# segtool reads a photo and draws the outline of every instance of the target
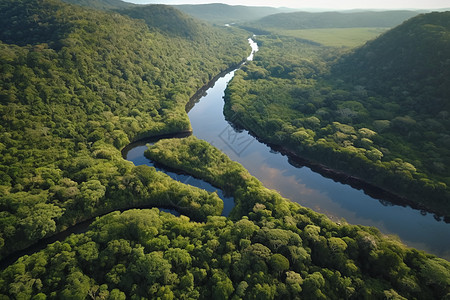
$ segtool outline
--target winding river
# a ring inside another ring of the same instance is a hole
[[[242,164],[251,174],[259,179],[266,187],[277,190],[281,195],[304,206],[325,214],[336,222],[343,219],[352,224],[358,224],[377,227],[385,234],[398,236],[406,245],[430,252],[446,259],[450,259],[450,225],[432,214],[412,208],[406,205],[396,205],[383,198],[370,196],[361,190],[339,182],[313,171],[309,167],[300,165],[291,158],[283,155],[257,139],[244,130],[236,130],[225,118],[223,114],[223,96],[228,83],[233,77],[235,71],[231,71],[216,81],[188,112],[194,135],[209,142],[224,152],[232,159]],[[253,59],[253,53],[257,51],[258,47],[253,41],[249,40],[253,50],[248,60]]]
[[[222,190],[214,186],[209,183],[179,171],[172,170],[164,166],[160,166],[144,156],[144,151],[148,148],[147,145],[155,142],[162,138],[156,138],[140,142],[133,143],[126,147],[122,152],[124,158],[134,163],[134,165],[146,165],[154,167],[157,170],[165,173],[175,180],[212,192],[217,192],[218,196],[223,200],[224,206],[222,213],[223,216],[228,216],[234,206],[234,199],[231,197],[227,197]],[[181,138],[191,135],[182,133],[170,137],[172,138]],[[176,215],[178,214],[175,210],[165,210]]]
[[[197,99],[186,106],[194,134],[199,138],[203,139],[220,149],[232,159],[242,164],[251,174],[259,179],[265,186],[276,190],[283,196],[304,206],[326,215],[336,222],[343,219],[350,223],[377,227],[385,234],[398,236],[406,245],[424,250],[450,260],[450,225],[432,214],[417,210],[405,205],[396,205],[381,196],[370,196],[362,190],[340,182],[335,178],[325,177],[294,158],[284,155],[250,135],[248,131],[235,129],[223,116],[223,96],[228,83],[233,77],[236,69],[220,77]],[[227,216],[234,205],[233,198],[226,197],[221,190],[204,181],[185,174],[162,168],[145,157],[144,152],[147,148],[146,144],[156,141],[149,140],[131,144],[123,150],[123,157],[137,165],[150,165],[179,181],[210,191],[216,191],[225,204],[222,215]],[[76,225],[63,232],[40,241],[35,245],[11,255],[0,262],[2,268],[13,262],[20,256],[33,253],[44,248],[47,244],[63,239],[72,233],[85,232],[94,218]],[[252,60],[254,54],[258,49],[258,45],[249,39],[253,51],[247,60]],[[179,215],[175,210],[160,209]],[[182,134],[175,137],[183,138]]]

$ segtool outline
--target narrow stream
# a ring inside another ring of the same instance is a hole
[[[223,200],[224,206],[222,213],[223,216],[228,216],[234,206],[234,201],[233,197],[227,197],[221,189],[215,187],[207,182],[189,175],[180,171],[172,170],[164,166],[159,165],[144,156],[144,152],[149,148],[145,145],[155,143],[158,139],[148,140],[141,142],[132,143],[123,150],[123,157],[129,161],[133,162],[135,166],[142,165],[154,166],[156,170],[163,172],[172,178],[183,183],[203,189],[209,192],[217,192],[218,196]],[[191,134],[179,134],[172,137],[173,138],[182,138]]]

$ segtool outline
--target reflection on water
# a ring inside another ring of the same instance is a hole
[[[202,180],[180,172],[170,171],[166,168],[157,165],[153,162],[144,156],[144,153],[147,148],[147,146],[142,143],[138,143],[134,145],[131,145],[127,151],[124,151],[124,158],[134,163],[136,166],[141,165],[146,165],[150,166],[155,167],[156,170],[161,171],[165,173],[175,180],[179,181],[183,183],[197,187],[205,190],[211,192],[217,192],[218,196],[223,200],[224,206],[222,213],[223,216],[228,216],[234,206],[234,199],[231,197],[226,197],[221,189],[219,189],[208,183]],[[174,214],[179,216],[179,213],[173,210],[165,210]],[[172,212],[172,211],[176,212],[176,214]]]
[[[325,214],[335,221],[343,218],[350,223],[378,227],[383,233],[397,235],[407,245],[430,252],[450,260],[450,224],[437,221],[432,214],[422,215],[420,211],[411,208],[395,205],[389,206],[383,205],[383,201],[370,197],[362,191],[332,180],[314,172],[308,167],[296,167],[290,164],[288,158],[255,139],[246,131],[235,130],[225,119],[223,113],[223,97],[225,88],[234,75],[234,70],[218,80],[188,113],[195,136],[205,140],[220,149],[232,159],[242,164],[249,172],[260,180],[266,187],[277,190],[283,196],[306,207]],[[236,142],[241,142],[240,146],[236,147]]]

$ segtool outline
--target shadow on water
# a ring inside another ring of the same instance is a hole
[[[289,164],[296,168],[301,168],[305,167],[322,176],[330,179],[337,183],[348,185],[354,189],[363,191],[368,196],[379,201],[384,206],[394,206],[409,207],[420,212],[421,215],[431,214],[435,220],[439,222],[442,221],[450,225],[450,218],[442,215],[436,211],[429,211],[424,207],[414,202],[367,182],[362,179],[356,177],[343,172],[337,171],[319,163],[313,162],[298,155],[282,146],[266,142],[251,131],[248,131],[224,116],[225,119],[229,126],[237,133],[246,133],[259,143],[268,146],[270,154],[281,155],[286,157]]]
[[[124,148],[122,152],[123,158],[134,163],[136,166],[141,165],[145,165],[153,167],[158,171],[163,172],[168,175],[173,179],[188,185],[194,186],[205,190],[209,192],[216,192],[218,196],[222,199],[224,206],[222,213],[222,216],[228,216],[234,206],[234,198],[226,194],[219,188],[205,181],[180,170],[168,167],[158,163],[154,162],[145,156],[144,153],[147,149],[147,145],[155,143],[161,139],[182,138],[188,137],[192,133],[186,132],[169,135],[164,135],[138,141],[131,144]]]
[[[223,72],[202,88],[194,95],[186,106],[192,126],[197,137],[206,140],[224,152],[232,159],[240,163],[268,187],[275,189],[285,197],[315,210],[326,214],[333,219],[345,218],[350,223],[378,227],[382,232],[399,236],[402,241],[411,246],[428,251],[450,260],[450,232],[449,227],[450,219],[430,214],[404,199],[362,181],[357,178],[343,174],[303,159],[278,146],[266,144],[245,130],[240,129],[227,121],[223,115],[223,95],[228,83],[234,75],[234,71],[244,62]],[[190,136],[193,132],[180,132],[182,133],[161,135],[131,143],[122,150],[122,156],[136,165],[149,165],[167,174],[178,181],[204,189],[210,192],[216,191],[225,204],[222,215],[227,216],[234,206],[233,198],[227,197],[221,190],[202,180],[185,173],[155,164],[143,155],[148,145],[161,139],[174,138],[182,138]],[[2,269],[24,255],[29,255],[43,249],[50,243],[61,241],[73,233],[84,233],[95,219],[93,218],[70,227],[65,231],[40,241],[27,249],[14,253],[0,262],[0,268]],[[245,153],[238,153],[220,136],[228,127],[237,134],[252,137]],[[250,41],[253,50],[248,60],[252,59],[258,47],[254,42]],[[174,209],[158,207],[162,210],[179,216]],[[152,208],[140,206],[135,208]]]
[[[63,241],[72,234],[79,234],[84,233],[88,231],[90,225],[98,218],[106,215],[113,212],[111,211],[78,223],[52,236],[42,239],[38,242],[22,250],[16,252],[8,256],[0,261],[0,270],[4,269],[8,266],[16,261],[21,257],[27,255],[31,255],[46,248],[49,245],[58,241]],[[124,209],[112,210],[122,212],[133,209],[150,209],[156,206],[146,205],[138,206]],[[162,211],[170,213],[175,216],[180,216],[181,214],[177,211],[169,207],[167,208],[161,207],[155,207],[157,208]]]
[[[233,71],[218,79],[212,87],[203,94],[202,98],[188,113],[195,136],[207,141],[229,156],[233,160],[239,162],[254,176],[258,178],[266,187],[277,190],[282,196],[318,212],[326,214],[333,220],[338,221],[344,219],[351,224],[358,224],[378,227],[383,234],[398,236],[406,245],[427,251],[448,259],[450,258],[450,237],[449,218],[445,219],[432,212],[427,212],[409,201],[363,181],[353,176],[336,171],[319,164],[304,159],[281,147],[267,144],[247,131],[226,120],[223,113],[224,99],[224,92],[229,82],[235,76]],[[233,116],[230,121],[234,121],[240,116]]]

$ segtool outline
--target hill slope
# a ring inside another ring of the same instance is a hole
[[[162,35],[159,30],[150,29],[145,23],[117,13],[86,9],[54,0],[1,1],[0,64],[0,153],[0,257],[63,229],[67,225],[118,207],[131,205],[138,197],[127,204],[120,195],[132,191],[126,188],[117,190],[119,177],[132,172],[133,168],[121,158],[120,150],[131,141],[147,136],[189,130],[190,126],[185,110],[185,105],[193,94],[220,72],[240,62],[247,54],[246,34],[233,32],[232,28],[220,29],[205,25],[202,31],[203,38],[195,41],[177,36]]]
[[[341,60],[335,69],[338,75],[354,82],[368,87],[382,94],[390,94],[394,86],[410,93],[429,93],[439,102],[434,104],[427,102],[418,105],[426,104],[432,113],[437,113],[441,110],[450,110],[450,84],[450,12],[423,14],[408,21],[367,44]]]
[[[342,50],[306,44],[292,38],[276,36],[257,37],[262,47],[253,63],[245,66],[242,73],[237,73],[228,89],[226,109],[228,116],[239,114],[238,120],[244,128],[248,123],[255,134],[269,142],[283,146],[303,157],[359,178],[406,198],[427,209],[445,216],[450,216],[450,72],[450,12],[422,14],[409,20],[362,47],[340,58],[338,53]]]
[[[126,2],[119,0],[61,0],[64,2],[92,8],[107,10],[130,7],[130,6],[134,6],[134,4]]]
[[[213,23],[222,25],[228,23],[236,23],[252,21],[269,15],[289,11],[292,9],[275,8],[271,7],[256,7],[236,5],[237,6],[215,3],[214,4],[192,5],[175,5],[176,8],[196,18]]]
[[[307,12],[297,12],[276,14],[267,16],[249,24],[249,26],[260,28],[296,29],[327,28],[341,28],[364,27],[393,27],[412,17],[416,16],[419,12],[411,11],[385,11],[383,12],[356,12],[352,13],[336,12],[311,13]]]
[[[209,29],[209,27],[197,20],[195,20],[189,16],[170,6],[162,5],[147,5],[143,6],[138,6],[130,8],[117,10],[120,13],[136,19],[143,19],[150,28],[157,29],[166,34],[169,34],[173,36],[180,36],[186,38],[195,39],[197,40],[207,38],[208,34],[205,29]]]

